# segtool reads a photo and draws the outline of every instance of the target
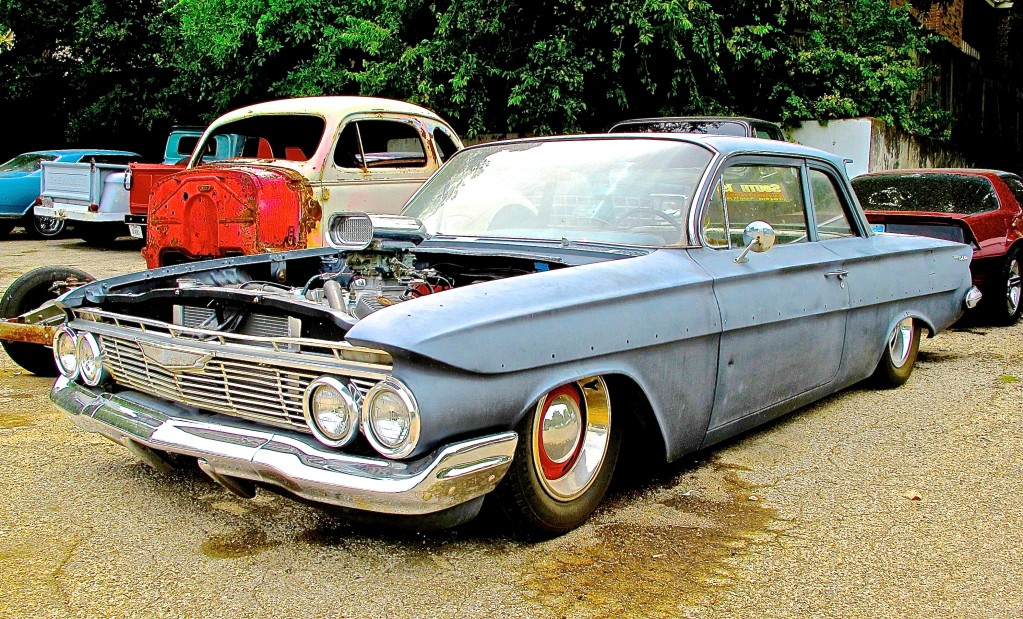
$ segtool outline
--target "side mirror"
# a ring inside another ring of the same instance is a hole
[[[758,220],[748,224],[744,231],[743,240],[746,246],[742,253],[733,261],[736,263],[744,263],[748,261],[747,255],[751,251],[758,253],[765,252],[772,248],[776,240],[776,233],[773,227],[769,223]]]

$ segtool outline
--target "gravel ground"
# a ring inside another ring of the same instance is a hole
[[[471,525],[449,532],[414,534],[351,525],[326,512],[263,491],[252,501],[238,500],[192,469],[164,476],[135,461],[123,448],[78,430],[47,402],[48,380],[27,376],[0,352],[0,616],[33,618],[226,617],[1017,617],[1023,615],[1023,533],[1020,405],[1023,388],[1023,326],[1004,329],[975,328],[952,330],[924,343],[918,366],[907,386],[889,392],[853,388],[735,440],[638,480],[621,480],[596,516],[582,528],[553,541],[524,545],[505,536],[501,520],[487,511]],[[71,264],[101,276],[143,268],[136,246],[97,251],[72,240],[43,243],[14,238],[0,243],[0,290],[21,273],[41,264]]]

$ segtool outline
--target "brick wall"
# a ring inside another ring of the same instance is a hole
[[[934,0],[930,2],[916,0],[912,4],[917,9],[916,13],[918,18],[927,28],[944,37],[957,47],[962,47],[963,41],[963,22],[964,0]]]

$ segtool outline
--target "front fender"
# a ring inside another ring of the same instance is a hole
[[[392,306],[368,316],[351,329],[346,339],[357,345],[383,349],[398,357],[415,355],[469,372],[484,374],[516,372],[538,367],[567,363],[659,345],[720,332],[720,317],[709,275],[690,258],[687,251],[663,249],[645,255],[537,273],[463,287]]]

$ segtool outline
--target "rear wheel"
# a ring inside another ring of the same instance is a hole
[[[47,301],[56,298],[60,292],[52,289],[55,282],[66,281],[73,278],[82,283],[92,281],[92,277],[83,271],[70,267],[53,267],[48,266],[37,268],[22,275],[11,284],[0,299],[0,318],[11,318],[35,309]],[[56,376],[57,370],[49,347],[31,343],[0,341],[0,344],[13,361],[26,370],[40,376]]]
[[[519,439],[510,469],[495,492],[503,510],[521,534],[531,538],[542,538],[562,534],[582,524],[596,508],[604,495],[610,482],[617,458],[621,441],[621,422],[612,423],[610,401],[606,384],[601,377],[592,377],[563,385],[547,393],[523,420],[518,428]]]
[[[66,228],[66,220],[53,217],[36,216],[34,214],[26,226],[27,233],[34,238],[50,239],[59,238],[64,232]]]
[[[1021,270],[1020,255],[1017,249],[1013,249],[1008,253],[1002,266],[998,280],[990,287],[987,297],[983,298],[982,303],[987,305],[987,313],[996,324],[1008,326],[1014,324],[1019,320],[1023,306],[1021,302],[1021,293],[1023,293],[1023,280],[1021,280]]]
[[[897,323],[887,339],[884,353],[872,376],[872,380],[879,388],[892,388],[900,386],[909,379],[918,356],[919,346],[922,329],[913,318],[906,318]]]

